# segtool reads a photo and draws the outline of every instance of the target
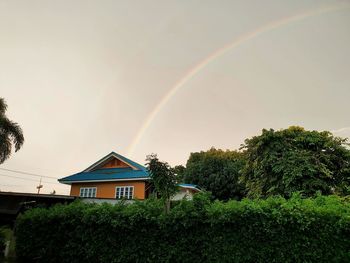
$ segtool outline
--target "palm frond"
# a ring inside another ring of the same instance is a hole
[[[0,164],[4,162],[7,158],[8,159],[11,153],[11,149],[12,147],[10,138],[5,134],[0,133]]]
[[[5,114],[6,110],[7,110],[7,105],[4,99],[5,98],[0,98],[0,116]]]
[[[7,108],[7,104],[3,98],[0,98],[0,164],[4,162],[11,154],[12,148],[12,144],[17,152],[22,146],[24,141],[23,131],[20,126],[16,123],[10,120],[6,117],[5,112]]]

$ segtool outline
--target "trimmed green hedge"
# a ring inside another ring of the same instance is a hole
[[[4,231],[0,226],[0,260],[3,256],[3,252],[5,248],[5,242],[6,240]]]
[[[129,205],[89,205],[78,203],[46,209],[32,209],[18,219],[16,227],[17,241],[17,254],[20,261],[25,262],[190,262],[350,262],[350,204],[335,196],[324,197],[320,196],[314,199],[302,199],[296,196],[288,200],[281,198],[270,198],[266,200],[250,200],[210,203],[204,195],[196,195],[195,201],[183,201],[176,205],[168,215],[163,214],[163,205],[157,201],[150,200]]]

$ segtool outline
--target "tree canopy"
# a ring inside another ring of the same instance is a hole
[[[239,182],[239,172],[244,165],[245,161],[242,153],[237,151],[222,150],[213,148],[209,149],[211,150],[192,153],[191,154],[187,162],[184,174],[185,182],[199,185],[202,188],[212,193],[213,197],[221,200],[236,199],[241,199],[244,194],[244,188]]]
[[[13,145],[17,152],[22,146],[24,142],[24,138],[22,130],[20,126],[16,123],[8,119],[6,115],[7,105],[4,99],[0,97],[0,164],[10,157],[12,150]]]
[[[185,172],[186,168],[182,165],[176,165],[173,169],[176,176],[176,179],[177,183],[183,183],[184,181]]]
[[[242,171],[241,181],[246,185],[249,197],[263,197],[275,195],[281,195],[285,197],[290,197],[293,192],[300,192],[306,196],[313,196],[319,191],[323,194],[335,194],[344,195],[349,194],[350,170],[350,153],[346,139],[335,137],[329,132],[307,131],[300,127],[292,126],[287,129],[276,131],[272,129],[268,130],[262,130],[262,134],[245,140],[245,144],[242,146],[246,159],[246,163]]]

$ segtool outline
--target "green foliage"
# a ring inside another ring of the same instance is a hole
[[[17,232],[17,254],[21,262],[67,262],[71,263],[86,262],[328,262],[350,262],[350,204],[337,196],[318,196],[313,199],[303,199],[296,195],[287,200],[281,197],[268,198],[264,200],[250,200],[222,202],[218,201],[211,203],[206,193],[195,195],[193,201],[180,201],[168,214],[164,214],[162,204],[159,200],[149,200],[129,205],[91,205],[75,203],[65,206],[61,205],[48,209],[39,208],[28,211],[18,219],[16,226]]]
[[[3,228],[0,228],[0,259],[2,255],[1,256],[2,250],[3,252],[5,248],[5,244],[6,238],[5,233]]]
[[[173,168],[172,169],[168,163],[159,161],[159,160],[156,154],[152,154],[147,156],[147,168],[149,172],[151,178],[151,182],[153,185],[156,191],[165,202],[166,209],[167,213],[170,209],[170,200],[172,196],[176,193],[177,189],[176,175]]]
[[[176,179],[177,183],[183,183],[184,181],[184,177],[186,168],[182,165],[178,165],[173,168],[174,170],[175,176],[176,174]]]
[[[11,154],[13,144],[16,152],[20,149],[24,142],[24,138],[23,135],[22,130],[18,124],[8,119],[6,115],[7,105],[4,99],[0,97],[0,164],[4,162]]]
[[[334,194],[345,195],[349,194],[350,170],[350,152],[346,146],[346,139],[335,137],[329,132],[307,131],[300,127],[291,127],[287,129],[277,131],[271,130],[263,130],[261,136],[256,136],[246,140],[243,146],[247,161],[242,173],[242,182],[245,183],[249,197],[264,197],[276,195],[281,195],[285,197],[290,197],[293,192],[299,191],[305,196],[314,196],[319,190],[324,194]]]
[[[8,225],[4,225],[0,227],[0,252],[1,254],[4,250],[7,242],[9,242],[8,253],[5,262],[9,262],[8,263],[12,262],[16,262],[15,247],[15,240],[13,232],[12,227]],[[0,255],[0,263],[1,261],[1,256],[3,256],[4,255]]]
[[[213,197],[221,200],[236,199],[240,200],[244,195],[244,187],[239,181],[239,173],[245,163],[244,157],[242,153],[235,151],[224,151],[219,149],[211,148],[210,150],[193,153],[192,152],[189,159],[187,162],[185,173],[185,182],[199,185],[202,188],[212,193]]]

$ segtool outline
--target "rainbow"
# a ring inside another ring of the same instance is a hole
[[[263,34],[273,30],[304,19],[336,11],[345,9],[350,7],[349,3],[335,6],[324,7],[313,10],[300,13],[277,20],[266,24],[250,32],[241,35],[232,42],[229,43],[217,50],[198,63],[192,68],[188,70],[186,74],[176,82],[174,86],[167,92],[146,118],[136,135],[128,147],[127,152],[129,156],[132,155],[136,147],[141,140],[145,132],[151,124],[157,115],[167,103],[178,91],[182,87],[194,76],[209,64],[230,50],[234,49],[248,41],[253,39]]]

